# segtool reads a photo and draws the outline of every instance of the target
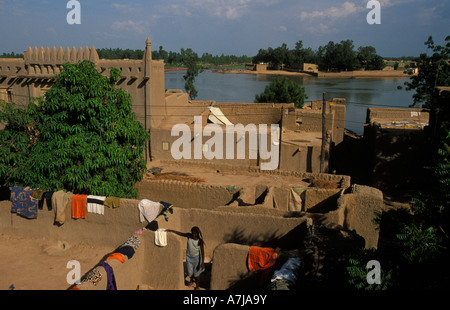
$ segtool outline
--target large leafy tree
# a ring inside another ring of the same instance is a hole
[[[362,46],[358,48],[357,53],[357,58],[361,66],[366,70],[382,70],[385,66],[383,59],[381,56],[377,55],[376,50],[373,46]]]
[[[145,146],[148,136],[141,123],[136,120],[132,107],[132,100],[130,94],[114,86],[121,73],[120,70],[111,68],[110,78],[104,76],[97,71],[93,63],[85,61],[78,64],[65,64],[54,85],[34,107],[30,106],[26,115],[33,120],[33,128],[36,138],[28,148],[26,156],[18,157],[22,160],[9,163],[5,176],[14,171],[13,178],[6,178],[10,185],[30,186],[50,190],[58,190],[63,189],[78,193],[132,198],[137,197],[137,189],[133,187],[137,181],[141,180],[146,168],[144,154]],[[30,134],[22,126],[18,126],[22,133],[19,137],[25,136],[30,141]],[[9,124],[8,133],[16,130]]]
[[[304,87],[286,77],[281,78],[276,78],[269,84],[265,88],[264,92],[260,94],[255,96],[255,103],[294,103],[295,107],[300,108],[304,105],[304,100],[308,98],[305,91]]]
[[[433,102],[438,94],[437,86],[450,86],[450,65],[448,61],[450,57],[450,36],[445,37],[446,44],[443,46],[439,45],[435,45],[433,38],[430,35],[428,39],[425,43],[429,53],[421,53],[417,61],[417,64],[419,69],[417,75],[411,77],[405,84],[407,86],[406,90],[415,90],[415,94],[413,96],[414,106],[418,106],[422,103],[424,108],[434,108]]]

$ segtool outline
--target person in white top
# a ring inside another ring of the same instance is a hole
[[[199,282],[199,277],[201,273],[205,270],[204,263],[204,246],[205,242],[204,242],[202,234],[199,227],[195,226],[191,228],[191,232],[185,233],[180,232],[173,230],[167,229],[166,232],[172,232],[179,235],[187,238],[186,260],[188,277],[190,277],[189,287],[193,287],[195,284],[195,289],[198,290],[200,289]]]

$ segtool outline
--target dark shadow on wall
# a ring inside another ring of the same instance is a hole
[[[327,213],[337,209],[337,201],[341,194],[340,192],[339,192],[335,194],[322,201],[316,205],[308,209],[309,214],[310,213]]]
[[[346,269],[349,259],[356,256],[358,252],[364,247],[364,239],[354,232],[350,232],[337,229],[330,229],[323,226],[317,226],[313,235],[309,236],[308,240],[301,239],[301,243],[289,242],[297,245],[296,249],[294,245],[291,249],[282,249],[276,263],[273,267],[263,271],[255,271],[246,273],[241,275],[239,280],[231,282],[228,290],[268,290],[271,278],[274,272],[280,269],[288,257],[298,257],[302,260],[302,265],[299,271],[297,282],[291,286],[290,290],[316,290],[320,289],[341,290],[350,290],[354,288],[348,284]],[[266,243],[272,245],[284,245],[283,241],[291,239],[304,229],[300,225],[281,238],[274,238],[272,241],[281,243]]]
[[[297,253],[294,255],[299,255],[302,251],[304,240],[307,234],[307,227],[306,222],[297,226],[283,236],[278,236],[274,233],[263,235],[253,235],[245,233],[245,229],[235,230],[224,237],[224,243],[234,243],[252,246],[268,247],[275,248],[279,247],[281,250],[275,265],[269,269],[257,271],[249,271],[248,273],[240,275],[240,279],[230,283],[228,290],[266,290],[274,271],[280,268],[287,258],[288,253]]]
[[[262,234],[250,234],[246,233],[245,229],[235,229],[230,233],[225,235],[223,239],[223,243],[233,243],[252,246],[269,247],[276,248],[274,247],[279,247],[283,250],[290,250],[298,248],[302,246],[305,237],[307,232],[306,222],[300,224],[282,236],[278,236],[280,235],[275,232],[261,235]]]

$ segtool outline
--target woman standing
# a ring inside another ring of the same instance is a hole
[[[173,230],[168,229],[165,231],[175,233],[179,235],[187,238],[186,260],[187,268],[187,273],[190,278],[189,287],[193,287],[195,284],[195,289],[198,290],[200,289],[199,282],[199,277],[201,273],[205,270],[204,265],[204,242],[202,234],[199,227],[195,226],[191,228],[191,232],[185,233],[180,232]]]

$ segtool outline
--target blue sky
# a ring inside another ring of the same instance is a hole
[[[1,36],[0,53],[11,52],[21,53],[29,46],[83,47],[144,49],[146,37],[151,37],[153,50],[161,46],[168,51],[178,51],[182,48],[191,48],[200,55],[205,52],[213,54],[229,54],[254,56],[260,48],[276,47],[285,42],[289,48],[294,48],[295,42],[302,40],[305,47],[316,48],[331,41],[353,40],[355,47],[373,45],[381,56],[415,56],[427,51],[424,43],[431,34],[437,44],[442,44],[446,36],[450,34],[450,0],[381,0],[381,25],[369,25],[365,19],[370,10],[366,6],[369,0],[350,0],[346,1],[324,0],[150,0],[79,0],[81,7],[81,25],[69,25],[65,19],[70,10],[66,8],[68,0],[0,0],[0,32]]]

